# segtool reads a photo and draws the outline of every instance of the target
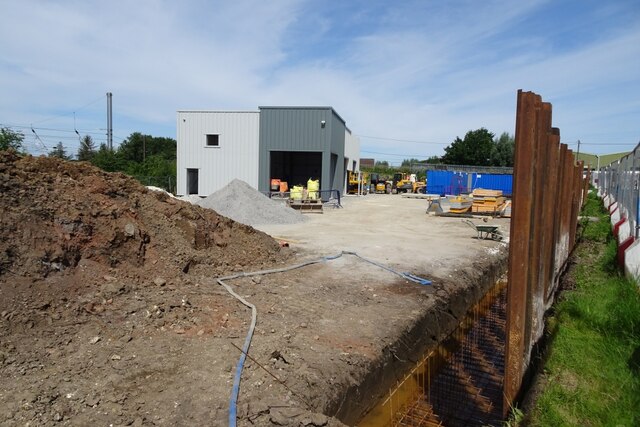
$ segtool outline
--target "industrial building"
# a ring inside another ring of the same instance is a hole
[[[322,197],[329,198],[328,190],[345,191],[348,171],[359,171],[360,141],[351,132],[344,121],[332,107],[263,107],[255,111],[177,111],[177,194],[206,196],[222,188],[234,179],[241,179],[260,191],[269,191],[271,179],[279,179],[288,183],[290,188],[294,185],[305,185],[309,179],[319,180]]]

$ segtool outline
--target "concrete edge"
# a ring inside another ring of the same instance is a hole
[[[635,240],[634,234],[631,229],[630,224],[626,219],[626,215],[622,211],[626,210],[620,206],[611,195],[604,193],[598,193],[603,201],[604,206],[609,212],[613,235],[616,239],[618,248],[617,255],[617,259],[620,267],[624,269],[625,276],[635,282],[640,288],[640,240]]]

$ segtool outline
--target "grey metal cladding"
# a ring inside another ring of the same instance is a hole
[[[269,185],[269,151],[293,151],[322,152],[322,175],[320,184],[322,190],[328,190],[334,188],[341,189],[344,165],[345,121],[330,107],[259,107],[260,115],[259,147],[260,152],[259,161],[259,189],[267,192]],[[330,166],[331,152],[338,155],[337,167],[332,177]]]
[[[322,151],[327,148],[330,137],[332,110],[327,107],[312,108],[284,107],[260,107],[260,140],[261,148],[266,150],[299,151]],[[326,124],[323,129],[320,123],[324,120]]]

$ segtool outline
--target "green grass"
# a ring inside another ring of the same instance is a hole
[[[600,221],[583,223],[583,234],[576,251],[576,268],[570,273],[575,281],[575,290],[565,291],[556,305],[554,315],[548,319],[548,328],[552,336],[547,350],[548,358],[544,367],[544,387],[525,419],[525,424],[535,426],[640,426],[640,311],[640,295],[637,285],[620,274],[616,266],[616,242],[612,239],[608,217],[599,200],[591,194],[582,215],[599,217]]]

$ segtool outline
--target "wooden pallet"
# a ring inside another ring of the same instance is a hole
[[[323,213],[323,204],[321,199],[299,199],[295,200],[289,199],[289,206],[294,209],[298,210],[302,213]]]

